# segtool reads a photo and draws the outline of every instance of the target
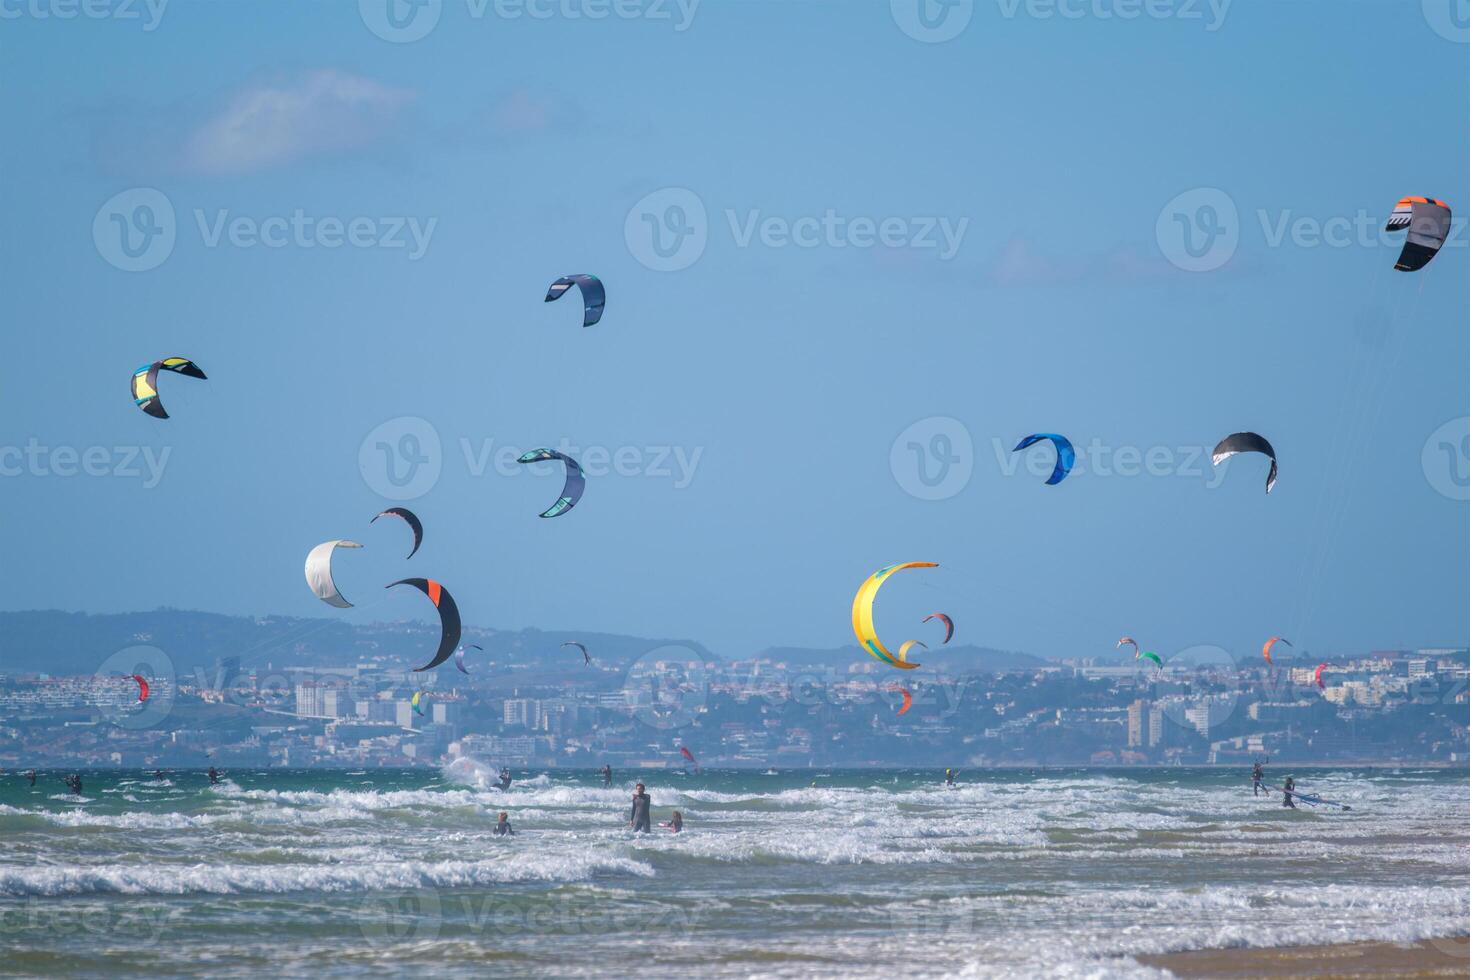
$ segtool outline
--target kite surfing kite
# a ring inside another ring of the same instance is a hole
[[[1141,651],[1135,659],[1151,660],[1158,668],[1162,669],[1163,665],[1162,659],[1157,653],[1150,651]]]
[[[459,644],[461,636],[461,618],[456,604],[450,593],[437,581],[421,578],[409,578],[392,583],[385,588],[390,588],[400,585],[409,585],[425,594],[438,610],[441,620],[441,639],[434,658],[422,667],[414,668],[416,672],[436,668],[450,658]]]
[[[1253,432],[1237,432],[1226,437],[1217,444],[1212,453],[1212,465],[1217,465],[1234,455],[1247,452],[1260,453],[1270,458],[1270,466],[1266,481],[1266,493],[1270,493],[1277,479],[1278,471],[1276,453],[1268,440]]]
[[[1136,641],[1130,636],[1125,635],[1119,639],[1114,650],[1122,648],[1126,644],[1131,645],[1135,652],[1135,659],[1138,659],[1141,654],[1141,649]]]
[[[1317,666],[1314,673],[1314,682],[1320,689],[1325,690],[1325,684],[1322,679],[1323,670],[1329,666],[1336,666],[1325,662]]]
[[[353,605],[340,593],[334,582],[331,569],[331,560],[334,550],[340,547],[356,549],[364,547],[356,542],[345,540],[331,540],[318,545],[309,552],[305,564],[305,576],[309,586],[318,598],[330,605],[339,608],[349,608]]]
[[[148,700],[150,689],[148,682],[143,676],[134,673],[130,678],[138,684],[138,702],[141,703]]]
[[[416,691],[413,695],[411,701],[411,705],[414,712],[423,717],[425,713],[421,703],[422,697],[422,691]]]
[[[581,498],[585,489],[585,478],[578,462],[566,454],[543,448],[539,448],[527,452],[518,458],[517,462],[523,464],[560,460],[566,465],[566,480],[560,497],[552,506],[538,516],[544,518],[551,518],[563,515],[572,509]]]
[[[680,752],[687,764],[685,769],[692,767],[697,775],[699,772],[699,767],[696,758],[687,746],[680,746]]]
[[[582,643],[575,641],[569,641],[561,644],[562,649],[569,646],[574,647],[580,650],[584,658],[585,665],[590,665],[590,656],[588,650]]]
[[[1048,486],[1058,484],[1068,475],[1075,462],[1075,451],[1069,440],[1061,435],[1050,433],[1039,433],[1026,436],[1016,447],[1013,452],[1021,451],[1044,439],[1052,442],[1056,449],[1057,457],[1053,471],[1045,482]]]
[[[1292,644],[1287,640],[1279,636],[1273,636],[1265,642],[1262,649],[1263,657],[1266,662],[1274,666],[1271,656],[1271,651],[1275,644],[1280,643],[1292,648]]]
[[[908,688],[896,685],[889,687],[890,691],[901,694],[902,702],[896,713],[896,717],[901,716],[908,712],[912,706],[913,700],[912,694]]]
[[[374,523],[378,518],[386,516],[395,516],[406,522],[412,531],[414,538],[413,547],[407,557],[411,559],[421,545],[423,538],[423,525],[417,516],[408,509],[401,507],[391,507],[375,515],[369,523]]]
[[[951,617],[944,613],[940,612],[936,612],[928,615],[923,618],[922,622],[927,622],[934,619],[938,619],[944,624],[946,632],[942,644],[946,644],[952,639],[955,627]]]
[[[584,303],[584,327],[589,327],[600,321],[605,305],[605,288],[597,277],[587,274],[574,274],[557,279],[550,285],[544,302],[552,302],[558,299],[574,285],[579,287]]]
[[[163,370],[207,381],[205,373],[188,359],[180,357],[169,357],[142,366],[133,374],[131,382],[132,394],[136,405],[143,411],[154,418],[165,419],[170,418],[159,398],[157,387],[158,371]]]
[[[463,673],[468,674],[470,673],[465,665],[464,660],[465,654],[467,649],[474,649],[484,651],[479,645],[469,644],[462,646],[456,651],[455,660],[456,667]]]
[[[852,611],[853,630],[860,645],[875,658],[891,666],[901,669],[912,669],[920,665],[897,658],[886,648],[877,636],[873,621],[873,602],[879,588],[895,572],[915,568],[938,568],[937,563],[923,562],[909,562],[884,567],[872,574],[860,587],[855,596]]]
[[[1426,197],[1404,197],[1398,202],[1387,223],[1385,231],[1391,232],[1407,228],[1405,244],[1394,268],[1400,271],[1417,271],[1429,263],[1444,244],[1451,230],[1452,213],[1450,207],[1442,201]]]
[[[908,653],[913,647],[918,646],[927,650],[927,646],[920,641],[916,640],[908,640],[901,644],[898,655],[898,660],[904,664],[908,663]],[[916,664],[913,666],[920,666]]]

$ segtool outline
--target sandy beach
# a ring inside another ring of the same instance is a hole
[[[1254,949],[1205,950],[1137,957],[1141,963],[1189,978],[1259,977],[1344,978],[1367,977],[1470,977],[1470,938],[1444,938],[1414,942],[1368,942],[1313,946],[1295,946]]]

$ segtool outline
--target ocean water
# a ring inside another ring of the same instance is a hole
[[[1300,786],[1354,808],[1283,810],[1278,796],[1253,798],[1245,771],[1188,769],[963,771],[953,790],[933,771],[621,773],[606,790],[594,773],[522,772],[508,793],[487,786],[488,767],[464,761],[444,771],[234,771],[216,788],[200,773],[86,772],[82,797],[69,795],[58,773],[44,773],[34,789],[14,774],[0,775],[0,974],[262,975],[599,976],[1149,976],[1132,956],[1149,951],[1470,934],[1470,775],[1444,771],[1297,770]],[[632,783],[641,777],[652,792],[656,822],[681,809],[686,832],[633,837],[625,823]],[[518,836],[496,839],[491,831],[497,811],[508,810]]]

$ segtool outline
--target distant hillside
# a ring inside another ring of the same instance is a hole
[[[246,669],[268,665],[346,666],[377,658],[409,668],[426,662],[437,645],[438,627],[416,621],[356,626],[334,620],[281,617],[241,617],[161,608],[150,612],[98,615],[52,611],[0,612],[0,672],[68,674],[91,673],[113,652],[142,643],[156,647],[168,655],[181,675],[212,667],[219,658],[238,657]],[[464,642],[482,645],[484,652],[471,651],[475,659],[497,665],[530,665],[554,672],[582,664],[576,649],[560,649],[561,642],[574,639],[586,644],[600,667],[624,667],[639,657],[665,645],[685,648],[707,658],[710,652],[698,643],[595,633],[527,629],[513,632],[465,627]]]
[[[945,646],[932,646],[928,651],[915,649],[913,657],[925,666],[944,671],[975,672],[994,672],[1034,669],[1048,665],[1048,661],[1025,653],[959,644]],[[826,666],[845,666],[868,661],[869,655],[861,648],[853,645],[836,648],[824,649],[773,647],[762,651],[757,655],[774,660],[781,660],[793,665]]]

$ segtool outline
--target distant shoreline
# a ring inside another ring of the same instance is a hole
[[[1158,968],[1184,978],[1215,978],[1260,976],[1310,978],[1357,976],[1434,977],[1470,975],[1470,937],[1457,936],[1407,942],[1362,941],[1335,944],[1254,948],[1207,949],[1163,954],[1138,955],[1134,958],[1144,966]]]

